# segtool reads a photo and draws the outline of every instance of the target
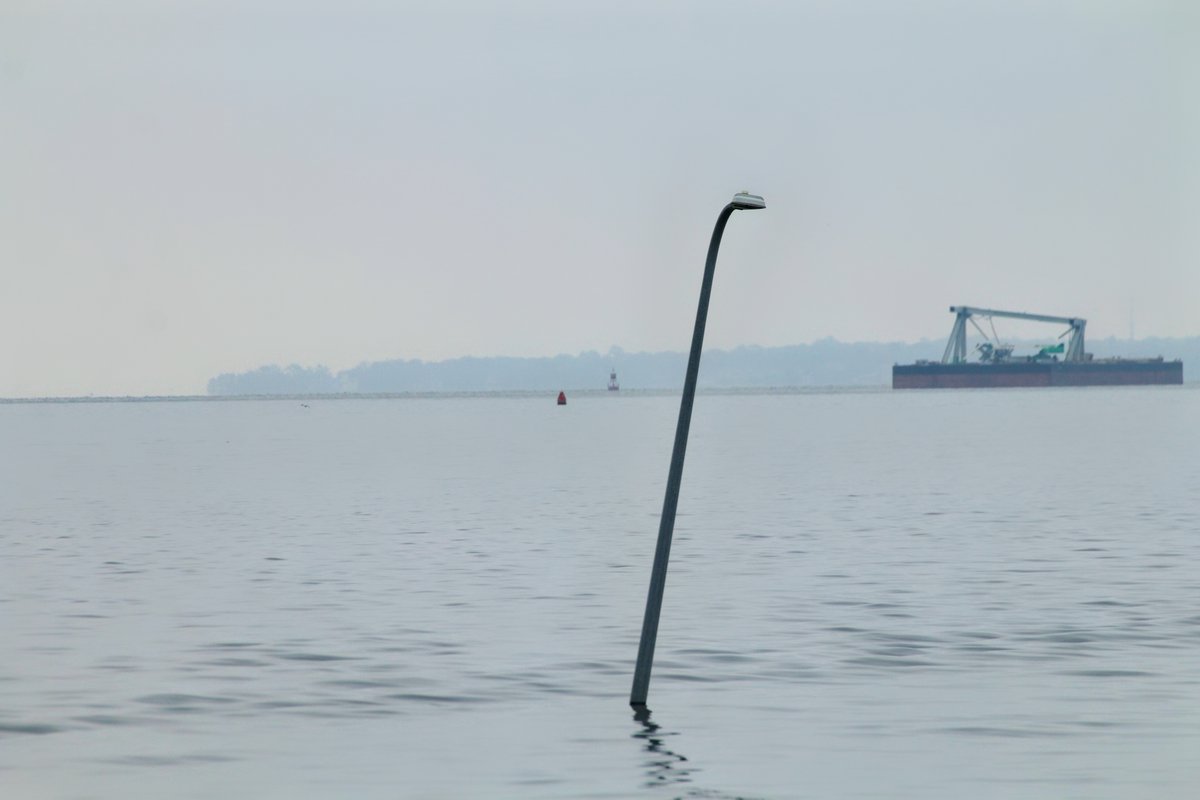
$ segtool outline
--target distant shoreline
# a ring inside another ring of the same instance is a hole
[[[682,352],[627,352],[616,346],[604,353],[594,351],[549,357],[466,357],[432,362],[399,359],[361,363],[357,367],[335,371],[321,365],[275,364],[237,373],[224,373],[209,380],[206,394],[223,396],[454,393],[462,392],[557,391],[575,386],[604,390],[611,371],[615,370],[623,387],[679,391],[688,355]],[[893,365],[941,358],[945,348],[943,341],[846,343],[825,338],[809,344],[772,347],[742,346],[727,351],[717,348],[705,350],[700,378],[702,387],[736,390],[776,387],[878,386],[891,383]],[[1200,363],[1200,336],[1187,339],[1090,340],[1088,349],[1098,357],[1163,357],[1167,360],[1182,359],[1186,365]],[[1045,340],[1026,342],[1012,339],[1011,345],[1030,348],[1045,346]],[[1185,366],[1185,378],[1192,373]]]
[[[271,365],[239,373],[225,373],[208,381],[205,394],[97,395],[49,395],[0,397],[0,404],[35,403],[189,402],[216,400],[266,400],[463,398],[535,397],[564,390],[571,396],[606,396],[609,373],[615,369],[622,385],[620,396],[678,395],[688,356],[681,352],[626,352],[615,346],[605,353],[594,352],[548,357],[466,357],[436,362],[409,360],[369,362],[336,373],[323,366]],[[942,357],[944,344],[929,340],[915,343],[843,342],[825,338],[811,344],[775,347],[742,346],[730,350],[706,349],[700,377],[702,394],[724,394],[866,392],[886,390],[891,384],[892,365]],[[1092,339],[1088,349],[1098,357],[1161,357],[1184,361],[1184,383],[1195,383],[1200,374],[1191,366],[1200,363],[1200,337],[1131,340]],[[1016,339],[1013,344],[1034,346]]]
[[[0,398],[0,405],[29,404],[142,403],[159,402],[168,403],[261,401],[319,401],[415,399],[510,399],[533,398],[549,396],[554,399],[558,391],[538,389],[522,390],[434,391],[360,393],[325,393],[217,395],[80,396]],[[702,387],[697,390],[700,395],[818,394],[870,393],[892,391],[888,385],[748,387]],[[592,388],[564,388],[568,398],[579,397],[642,397],[677,396],[681,388],[623,389],[618,392]]]
[[[173,403],[281,401],[356,401],[446,399],[519,399],[548,397],[553,401],[556,391],[529,390],[362,393],[274,394],[252,395],[161,395],[139,396],[85,396],[0,398],[0,405],[151,403]],[[869,394],[890,393],[894,391],[889,385],[874,385],[747,387],[700,387],[696,393],[705,396],[811,395],[836,394]],[[677,397],[680,389],[622,389],[619,393],[600,389],[563,389],[569,398],[586,398],[590,399],[632,397]],[[1043,387],[1029,390],[1043,392],[1089,390],[1135,390],[1139,389],[1178,390],[1178,386],[1149,387],[1143,386],[1094,386],[1090,387]],[[1200,387],[1199,381],[1185,381],[1182,387]],[[965,391],[997,391],[992,389],[964,390]],[[1025,391],[1011,388],[998,391]],[[900,394],[911,396],[911,391]]]

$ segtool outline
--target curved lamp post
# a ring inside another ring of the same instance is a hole
[[[719,247],[726,224],[733,211],[766,208],[763,197],[742,192],[735,195],[718,216],[709,246],[683,392],[646,607],[630,700],[632,707],[644,707],[646,702],[677,505],[711,289]]]

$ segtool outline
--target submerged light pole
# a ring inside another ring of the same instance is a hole
[[[742,192],[735,195],[718,216],[709,246],[686,375],[649,589],[630,700],[631,707],[644,707],[646,702],[677,505],[710,296],[718,251],[726,223],[734,210],[750,210],[766,208],[763,197]]]

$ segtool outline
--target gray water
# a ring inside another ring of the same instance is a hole
[[[709,395],[698,397],[650,695],[651,719],[638,722],[626,705],[678,404],[675,396],[581,396],[559,409],[550,397],[230,402],[0,405],[0,795],[5,798],[432,797],[1195,798],[1200,783],[1200,389],[1193,386],[1103,389]]]

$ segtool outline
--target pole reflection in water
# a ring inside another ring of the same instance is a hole
[[[643,706],[636,709],[633,717],[643,728],[635,732],[633,738],[641,740],[645,743],[645,749],[649,757],[646,762],[647,788],[656,787],[689,784],[694,770],[690,765],[686,757],[664,746],[665,737],[678,735],[673,732],[663,732],[658,724],[652,721],[650,710]]]
[[[685,756],[664,746],[664,739],[669,736],[677,736],[679,732],[663,731],[660,725],[652,721],[650,710],[643,706],[636,709],[633,718],[642,727],[633,733],[632,737],[643,742],[647,757],[645,767],[646,779],[645,788],[661,788],[678,787],[680,791],[673,796],[678,800],[685,798],[707,798],[713,800],[753,800],[750,796],[703,788],[693,785],[693,776],[698,771]]]

